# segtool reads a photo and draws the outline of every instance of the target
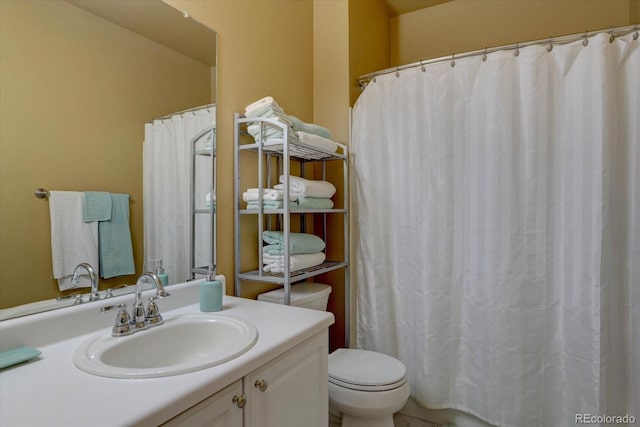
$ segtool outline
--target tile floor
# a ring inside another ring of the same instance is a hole
[[[441,427],[443,425],[423,420],[400,414],[394,414],[394,423],[395,427]],[[330,420],[329,427],[340,427],[340,424],[335,421],[337,420]]]

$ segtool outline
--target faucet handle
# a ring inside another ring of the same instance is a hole
[[[163,324],[164,321],[159,311],[158,305],[154,301],[162,297],[154,296],[150,296],[147,308],[146,317],[146,321],[150,328],[152,326],[157,326]]]
[[[131,318],[127,310],[127,305],[123,303],[115,306],[107,306],[101,308],[101,312],[108,312],[113,310],[117,308],[119,310],[117,314],[115,323],[112,329],[112,336],[116,337],[128,335],[135,331],[131,328]]]

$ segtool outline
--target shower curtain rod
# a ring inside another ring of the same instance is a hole
[[[208,104],[201,106],[195,107],[187,109],[177,112],[166,115],[159,118],[154,119],[146,123],[148,124],[152,123],[156,120],[162,120],[167,119],[176,115],[184,114],[190,112],[195,112],[201,110],[210,108],[217,105],[215,104],[217,103],[210,103],[212,104]]]
[[[453,53],[452,55],[426,60],[389,68],[359,76],[358,81],[362,91],[369,82],[379,76],[395,72],[397,78],[400,71],[417,67],[423,67],[426,65],[446,61],[450,61],[453,68],[456,59],[483,55],[483,61],[486,60],[486,55],[497,51],[510,50],[516,50],[516,57],[520,48],[541,44],[546,44],[548,52],[552,50],[554,45],[571,43],[579,40],[584,39],[583,43],[586,47],[589,38],[601,33],[606,32],[610,33],[610,42],[614,41],[616,37],[623,36],[635,31],[634,40],[638,39],[639,24],[620,27],[612,27],[608,30],[603,29],[594,31],[587,31],[584,33],[561,36],[526,42],[518,42],[512,44],[489,48],[458,54]]]

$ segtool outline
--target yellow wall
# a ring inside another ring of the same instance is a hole
[[[556,35],[563,35],[618,26],[624,26],[630,23],[630,0],[455,0],[434,7],[400,15],[391,19],[391,66],[416,62],[424,59],[448,56],[455,52],[464,52],[523,41],[542,39]]]
[[[217,153],[217,199],[218,213],[217,218],[218,272],[227,276],[227,294],[233,294],[234,261],[233,182],[233,113],[243,112],[246,105],[262,97],[272,95],[286,112],[306,121],[313,121],[313,5],[311,0],[244,0],[222,1],[194,0],[165,0],[179,10],[187,10],[193,18],[218,32]],[[257,264],[257,253],[255,233],[243,233],[243,248],[249,248],[243,255],[241,262],[243,269],[255,268]],[[244,283],[242,296],[253,298],[273,286]],[[243,172],[255,170],[255,156],[248,153],[243,158]],[[255,227],[256,221],[245,216],[243,220],[243,229]],[[250,173],[242,181],[248,183],[256,176]]]
[[[630,0],[629,5],[629,24],[640,24],[640,0]]]
[[[52,276],[48,201],[34,198],[34,190],[39,187],[55,190],[99,190],[131,193],[131,228],[137,272],[142,270],[143,233],[142,224],[142,145],[145,122],[168,113],[210,102],[210,82],[209,67],[98,18],[66,2],[0,1],[0,48],[0,307],[7,307],[60,295]],[[101,282],[102,289],[136,281],[133,275]]]
[[[359,76],[390,67],[390,21],[387,8],[382,0],[349,0],[349,56],[350,78],[350,105],[354,104],[361,92],[357,79]]]
[[[332,139],[348,145],[349,137],[349,3],[345,2],[315,0],[313,4],[314,52],[314,71],[313,122],[324,123],[332,132]],[[315,281],[332,285],[333,289],[329,302],[329,309],[336,315],[336,324],[330,331],[330,348],[344,347],[345,302],[344,271],[342,269],[317,277]],[[327,258],[331,260],[340,260],[344,258],[344,214],[332,214],[327,216]],[[343,162],[331,162],[327,164],[326,179],[336,185],[337,191],[333,198],[337,207],[344,207]],[[321,166],[316,165],[316,179],[322,179]],[[317,230],[322,228],[321,217],[315,218]]]

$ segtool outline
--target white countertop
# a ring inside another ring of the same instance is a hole
[[[127,295],[101,301],[0,322],[0,351],[23,345],[38,348],[42,353],[39,358],[0,371],[0,425],[4,427],[132,426],[155,426],[173,417],[330,326],[335,320],[331,313],[225,296],[223,311],[218,313],[245,319],[254,324],[259,334],[256,344],[248,351],[235,359],[217,366],[181,375],[147,379],[111,379],[88,374],[75,367],[72,361],[73,352],[89,336],[102,329],[109,335],[116,313],[100,314],[99,307],[126,302],[130,307],[134,296]],[[198,295],[198,281],[168,286],[171,296],[157,301],[166,320],[176,314],[199,312]]]

